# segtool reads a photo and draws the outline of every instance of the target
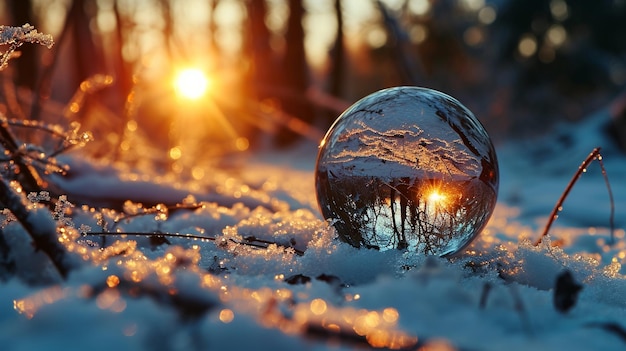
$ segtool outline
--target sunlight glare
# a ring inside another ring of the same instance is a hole
[[[444,195],[437,191],[433,191],[428,197],[429,201],[433,202],[434,203],[440,203],[444,201],[445,201],[445,195]]]
[[[174,84],[175,85],[175,89],[178,95],[185,98],[194,100],[199,98],[205,94],[209,86],[209,81],[206,75],[202,70],[195,68],[188,68],[180,71],[176,76]]]

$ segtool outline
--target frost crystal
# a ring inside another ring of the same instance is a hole
[[[66,195],[60,195],[58,200],[55,204],[55,208],[53,213],[53,217],[57,222],[61,226],[74,227],[74,223],[70,217],[66,217],[66,213],[75,206],[70,202],[69,202]]]
[[[54,43],[52,36],[50,35],[39,33],[31,24],[24,24],[23,26],[19,27],[4,26],[0,25],[0,45],[9,45],[7,52],[0,52],[0,70],[4,69],[13,55],[16,49],[20,47],[24,43],[35,43],[43,45],[50,49]]]
[[[17,219],[9,209],[5,208],[0,211],[0,229],[4,229],[9,223],[18,221],[17,220]]]
[[[78,232],[82,235],[84,235],[92,230],[91,226],[85,224],[81,224],[78,229]]]
[[[35,203],[46,201],[50,201],[50,195],[48,191],[40,191],[39,193],[35,192],[31,192],[27,195],[27,199],[32,202]]]
[[[480,123],[469,110],[452,97],[430,89],[411,87],[399,87],[379,91],[360,100],[343,113],[332,126],[322,141],[317,161],[316,178],[317,199],[325,219],[336,220],[334,224],[340,239],[356,247],[371,247],[383,250],[394,248],[444,256],[453,254],[463,249],[484,227],[495,206],[498,188],[498,166],[495,151],[488,135]]]
[[[15,44],[22,42],[37,43],[45,46],[49,49],[53,46],[54,42],[51,35],[39,33],[31,24],[25,24],[20,27],[0,26],[0,45]]]

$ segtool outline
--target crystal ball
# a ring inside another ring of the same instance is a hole
[[[339,239],[356,247],[375,248],[380,250],[399,249],[429,255],[450,256],[464,249],[480,232],[486,224],[496,204],[499,181],[498,163],[492,141],[482,125],[469,110],[453,97],[431,89],[415,87],[396,87],[378,91],[356,102],[338,117],[321,142],[317,159],[315,179],[317,200],[322,214],[335,228]]]

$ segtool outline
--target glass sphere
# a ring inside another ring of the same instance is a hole
[[[491,215],[496,203],[499,180],[498,163],[493,145],[483,126],[468,109],[455,99],[443,93],[430,89],[414,87],[395,87],[376,92],[358,101],[338,117],[321,142],[315,173],[317,199],[323,216],[332,222],[340,239],[354,246],[381,249],[404,249],[430,255],[449,256],[463,249],[478,235]]]

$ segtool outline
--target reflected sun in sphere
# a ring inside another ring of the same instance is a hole
[[[439,205],[443,205],[446,199],[446,196],[439,191],[435,190],[428,195],[428,200]]]
[[[209,88],[210,82],[206,74],[201,70],[197,68],[187,68],[179,71],[176,75],[174,81],[174,87],[178,96],[193,100],[197,99],[203,96]]]

